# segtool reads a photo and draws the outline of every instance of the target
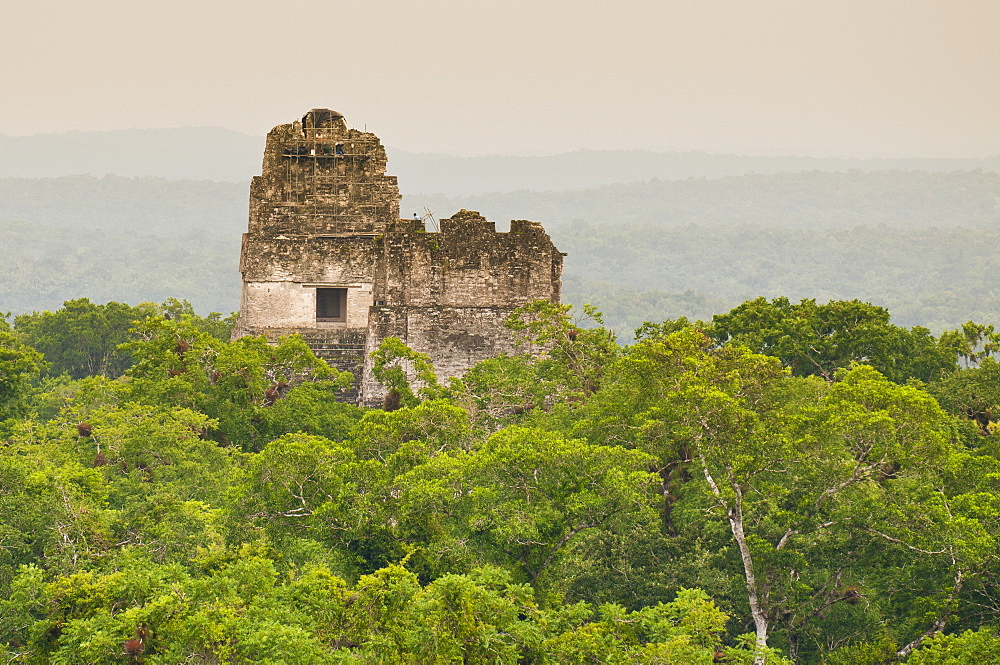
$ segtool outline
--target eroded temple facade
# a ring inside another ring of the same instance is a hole
[[[251,183],[248,231],[243,237],[240,267],[243,277],[240,317],[233,336],[264,335],[272,340],[296,332],[329,364],[355,373],[355,390],[345,398],[367,405],[381,405],[386,389],[373,378],[366,357],[386,336],[398,337],[415,350],[429,355],[441,379],[459,375],[482,359],[516,351],[513,336],[502,324],[514,309],[534,299],[560,301],[562,256],[538,222],[512,220],[509,232],[500,232],[478,213],[463,210],[440,222],[440,231],[430,233],[420,220],[400,220],[397,178],[386,175],[386,152],[375,134],[348,128],[342,114],[326,109],[312,109],[300,121],[277,126],[268,134],[261,173]]]

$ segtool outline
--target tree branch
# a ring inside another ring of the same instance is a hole
[[[944,627],[952,611],[954,602],[963,585],[964,577],[961,569],[956,571],[955,582],[950,595],[941,614],[935,621],[929,629],[901,649],[895,654],[900,658],[905,658],[926,639],[941,631]]]

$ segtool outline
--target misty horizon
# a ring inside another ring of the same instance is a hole
[[[564,153],[582,149],[783,156],[794,155],[869,158],[918,157],[984,157],[1000,154],[1000,55],[995,36],[1000,20],[1000,4],[990,0],[889,0],[743,1],[627,0],[613,7],[561,0],[464,3],[452,0],[350,4],[303,0],[292,5],[271,0],[250,0],[237,4],[199,0],[153,3],[95,0],[53,8],[45,3],[8,3],[0,55],[0,135],[21,136],[71,131],[219,126],[257,138],[315,107],[336,108],[353,126],[375,132],[385,144],[410,153],[468,156]]]
[[[720,156],[751,157],[773,157],[856,160],[895,160],[918,159],[934,160],[965,159],[987,159],[1000,156],[1000,151],[971,154],[890,154],[833,152],[817,149],[812,151],[790,152],[769,151],[765,147],[758,150],[715,150],[695,148],[685,149],[659,145],[652,145],[637,147],[612,147],[604,148],[582,147],[551,151],[527,148],[498,152],[431,151],[411,149],[383,141],[387,150],[416,156],[435,155],[463,158],[496,157],[547,157],[577,153],[626,152],[646,152],[664,154],[700,154]],[[141,127],[137,126],[103,129],[75,129],[53,132],[28,133],[24,134],[0,132],[0,138],[23,139],[69,135],[102,134],[111,134],[135,131],[161,132],[206,130],[231,132],[249,139],[264,141],[266,134],[258,135],[219,125],[188,125],[168,127]],[[370,128],[352,126],[355,130],[376,131]]]

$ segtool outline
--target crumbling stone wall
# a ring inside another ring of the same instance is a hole
[[[462,210],[451,218],[441,220],[439,233],[425,233],[418,227],[392,229],[384,235],[381,261],[376,271],[367,347],[373,350],[386,336],[398,337],[415,350],[429,355],[441,380],[458,376],[481,360],[516,351],[512,334],[502,324],[518,306],[539,298],[558,303],[561,289],[562,256],[540,224],[523,220],[512,221],[509,233],[497,233],[493,224],[474,211]],[[368,361],[361,390],[362,402],[376,406],[384,397],[385,389],[372,377]]]
[[[497,233],[493,222],[489,222],[477,212],[462,210],[451,218],[440,220],[440,233],[423,233],[421,228],[387,232],[374,288],[377,299],[408,306],[425,306],[432,305],[466,307],[506,306],[535,299],[558,300],[561,286],[562,257],[539,223],[521,220],[512,221],[509,233]]]
[[[515,351],[513,337],[502,325],[513,309],[533,299],[560,300],[562,257],[540,224],[522,220],[512,221],[509,233],[497,233],[494,224],[475,212],[463,210],[440,223],[440,232],[428,233],[420,221],[399,219],[399,194],[395,177],[385,175],[386,155],[376,135],[348,128],[342,114],[325,109],[313,109],[299,121],[275,127],[268,135],[261,173],[251,182],[249,230],[243,237],[240,268],[243,278],[240,316],[232,336],[265,335],[270,339],[298,332],[316,353],[336,367],[354,372],[357,390],[344,397],[371,405],[380,405],[386,391],[372,376],[366,357],[388,336],[398,337],[417,351],[429,354],[441,378],[456,376],[483,359]],[[319,291],[344,293],[341,318],[320,318],[317,303]]]

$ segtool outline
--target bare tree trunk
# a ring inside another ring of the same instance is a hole
[[[754,665],[764,665],[766,655],[764,650],[767,645],[768,626],[766,617],[759,599],[752,558],[743,527],[742,498],[742,489],[738,483],[730,482],[735,494],[735,501],[731,507],[726,503],[718,486],[708,469],[705,459],[701,457],[701,465],[706,479],[721,506],[726,510],[731,529],[739,549],[744,569],[749,604],[756,631],[756,643]]]
[[[756,630],[756,642],[757,648],[755,654],[754,665],[763,665],[765,658],[765,654],[763,650],[767,645],[768,624],[763,609],[759,600],[752,558],[743,529],[742,498],[742,492],[740,486],[734,483],[733,488],[736,496],[734,505],[729,511],[728,515],[732,532],[739,548],[744,569],[749,603]]]

